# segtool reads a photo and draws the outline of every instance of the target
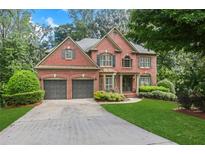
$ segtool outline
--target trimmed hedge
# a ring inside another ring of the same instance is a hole
[[[175,94],[176,93],[175,89],[175,85],[170,81],[167,79],[165,79],[160,81],[156,84],[159,86],[161,86],[169,89],[171,93]]]
[[[21,93],[10,95],[3,95],[3,99],[4,99],[7,105],[13,105],[11,104],[20,105],[31,104],[36,103],[42,100],[44,96],[45,92],[42,90],[37,90],[39,91],[29,92]]]
[[[96,91],[94,94],[94,96],[95,100],[102,101],[123,101],[125,98],[126,97],[122,94],[121,94],[114,92],[110,92],[100,91]]]
[[[175,94],[168,92],[157,91],[154,91],[150,92],[141,92],[139,93],[140,97],[151,98],[159,99],[163,100],[172,101],[176,101],[177,100],[177,96]]]
[[[6,86],[6,94],[12,95],[15,94],[20,93],[31,92],[40,90],[40,83],[35,73],[32,72],[28,70],[22,70],[14,73],[14,74],[9,80]]]
[[[169,92],[169,89],[161,86],[140,86],[139,88],[139,92],[149,92],[156,91]]]

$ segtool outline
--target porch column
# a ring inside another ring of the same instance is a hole
[[[103,74],[103,90],[106,90],[106,76],[107,75]]]
[[[138,74],[136,74],[136,94],[139,95],[139,79],[140,75]]]
[[[123,82],[123,77],[121,73],[120,76],[120,92],[121,94],[123,90],[122,89],[122,82],[123,84],[122,80]]]
[[[115,74],[112,74],[112,89],[115,90]]]

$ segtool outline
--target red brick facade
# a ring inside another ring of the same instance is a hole
[[[91,50],[87,53],[75,42],[70,38],[68,38],[65,40],[37,65],[36,67],[41,84],[43,89],[43,81],[46,79],[63,79],[67,80],[67,99],[72,99],[72,79],[92,79],[94,84],[94,91],[100,90],[100,78],[102,78],[103,89],[105,88],[104,83],[105,81],[103,77],[107,75],[113,75],[113,86],[115,91],[122,92],[122,81],[123,76],[130,75],[132,80],[132,87],[130,93],[134,94],[134,97],[138,93],[139,81],[140,75],[149,74],[151,77],[151,82],[154,86],[157,80],[156,77],[157,73],[156,58],[156,54],[138,53],[135,49],[130,43],[115,29],[113,29],[103,38],[94,46],[95,50]],[[106,52],[116,56],[115,57],[115,67],[104,67],[100,68],[97,64],[97,56]],[[139,57],[142,56],[147,57],[151,57],[151,68],[139,68]],[[75,51],[75,58],[71,60],[67,60],[62,58],[62,51],[65,49],[70,49]],[[129,56],[132,60],[132,68],[126,68],[122,66],[122,60],[125,56]]]

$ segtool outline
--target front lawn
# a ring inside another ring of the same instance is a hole
[[[15,121],[26,113],[34,107],[32,106],[21,106],[23,107],[9,108],[0,108],[0,131],[1,131]]]
[[[122,104],[106,104],[102,105],[106,110],[128,121],[149,131],[164,137],[173,141],[179,144],[205,144],[205,120],[173,111],[173,109],[177,107],[177,104],[165,101],[148,99],[144,99],[138,103]]]

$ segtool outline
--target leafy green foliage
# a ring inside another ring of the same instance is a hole
[[[6,86],[6,94],[7,94],[11,95],[20,93],[31,92],[40,90],[40,85],[39,81],[37,77],[33,72],[26,70],[22,70],[14,73],[14,74],[9,80]]]
[[[100,91],[96,91],[94,94],[94,96],[95,100],[102,101],[123,101],[125,98],[126,97],[122,94],[111,92]]]
[[[146,47],[150,48],[157,51],[180,51],[182,50],[192,52],[204,52],[205,44],[205,40],[204,36],[205,34],[204,30],[205,14],[205,10],[134,10],[131,15],[129,36],[135,40],[141,43],[145,43]]]
[[[174,94],[169,92],[157,91],[153,91],[151,92],[141,92],[139,93],[140,97],[151,98],[159,99],[169,101],[176,101],[177,100],[177,96]]]
[[[169,88],[168,88],[161,86],[140,86],[139,89],[140,92],[150,92],[158,90],[160,91],[169,92]]]
[[[28,92],[24,92],[11,95],[3,95],[3,99],[4,99],[7,105],[20,105],[31,104],[36,103],[42,100],[44,96],[45,92],[42,90],[37,90],[39,91]]]
[[[102,106],[108,111],[119,117],[148,131],[166,138],[179,144],[188,145],[186,144],[194,145],[192,144],[205,145],[205,135],[204,131],[205,125],[205,120],[184,114],[173,111],[178,106],[176,103],[159,100],[153,99],[144,99],[141,101],[136,103],[124,104],[103,104]]]
[[[174,94],[177,93],[175,91],[175,87],[173,83],[167,79],[165,79],[160,81],[156,84],[159,86],[166,87],[164,88],[169,88],[170,92]]]

